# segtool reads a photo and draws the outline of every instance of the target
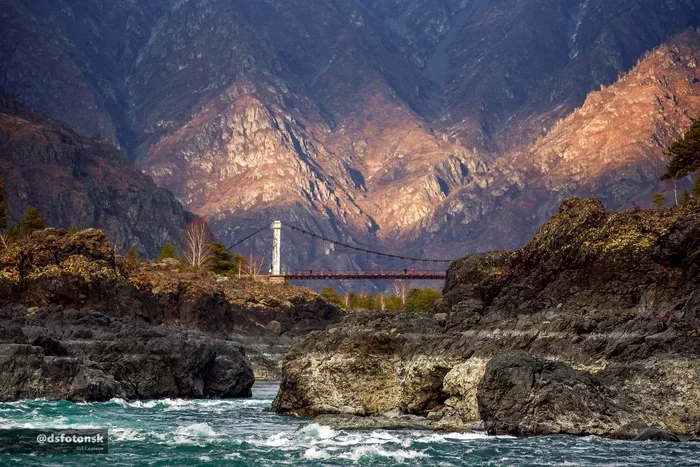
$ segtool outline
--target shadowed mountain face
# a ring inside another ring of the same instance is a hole
[[[157,187],[151,178],[138,172],[128,160],[107,141],[78,136],[64,124],[51,119],[0,94],[0,178],[5,184],[5,195],[12,220],[18,223],[28,205],[36,206],[46,218],[48,225],[67,228],[71,226],[83,227],[96,226],[102,228],[122,253],[133,246],[140,255],[156,256],[165,243],[181,245],[187,220],[190,216],[167,190]]]
[[[1,82],[13,96],[71,124],[80,134],[101,135],[122,147],[141,169],[170,190],[192,211],[209,218],[215,233],[224,240],[236,239],[275,216],[336,237],[350,236],[361,243],[452,256],[472,250],[519,246],[563,197],[581,191],[602,196],[613,208],[647,198],[660,168],[660,148],[685,129],[700,109],[692,98],[659,107],[641,106],[620,133],[615,104],[587,102],[590,114],[571,114],[592,90],[612,84],[646,53],[689,27],[700,25],[700,8],[694,0],[618,0],[333,0],[321,3],[298,0],[161,0],[135,3],[124,0],[86,5],[72,0],[43,1],[9,0],[0,19],[5,47],[0,50]],[[692,32],[649,58],[648,79],[665,79],[654,70],[679,48],[678,61],[666,65],[663,74],[692,80],[695,68],[682,58],[697,56],[698,35]],[[589,118],[608,128],[610,141],[618,141],[627,172],[618,177],[615,167],[596,158],[616,158],[611,148],[584,142]],[[634,88],[622,81],[610,89],[619,94],[644,92],[652,102],[665,85]],[[308,245],[288,255],[289,261],[321,252]],[[548,174],[567,143],[578,147],[556,162],[556,173]],[[686,94],[697,95],[697,87],[690,82]],[[594,115],[606,111],[611,118]]]

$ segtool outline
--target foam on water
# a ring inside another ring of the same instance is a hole
[[[338,457],[342,459],[348,459],[356,462],[368,460],[376,458],[390,458],[397,462],[403,462],[409,459],[424,458],[430,457],[428,455],[422,452],[411,450],[388,450],[378,446],[370,445],[372,446],[361,446],[354,448],[348,453],[343,453]]]
[[[262,410],[270,406],[277,388],[268,384],[255,387],[253,398],[232,400],[200,400],[166,399],[151,401],[129,401],[114,399],[108,402],[76,404],[50,401],[24,401],[0,405],[2,427],[45,428],[109,428],[111,453],[96,464],[134,465],[152,461],[154,465],[197,465],[201,464],[249,466],[330,465],[361,465],[388,466],[398,464],[415,466],[502,465],[609,465],[622,459],[629,465],[688,465],[700,458],[700,444],[638,443],[609,441],[594,437],[581,438],[562,436],[537,438],[490,437],[485,433],[438,433],[409,430],[394,431],[382,430],[339,430],[303,419],[281,417]],[[91,456],[67,457],[56,458],[29,456],[12,458],[12,464],[95,466],[95,458]]]

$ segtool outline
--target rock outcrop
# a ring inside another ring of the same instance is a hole
[[[341,319],[341,312],[308,289],[241,279],[218,277],[207,271],[187,271],[176,261],[130,263],[115,253],[102,230],[90,229],[73,234],[61,229],[46,229],[32,233],[28,238],[0,253],[0,303],[37,307],[57,306],[83,311],[97,311],[110,317],[140,324],[160,325],[201,331],[218,338],[232,338],[245,345],[258,379],[278,379],[282,358],[293,343],[301,337]]]
[[[79,311],[58,306],[31,308],[16,305],[0,308],[0,401],[34,398],[62,399],[74,401],[102,401],[117,397],[131,399],[148,399],[168,397],[197,398],[249,397],[254,380],[253,371],[241,345],[231,340],[211,337],[199,332],[172,329],[162,326],[129,323],[94,311]]]
[[[463,430],[481,418],[490,431],[520,434],[562,433],[611,435],[624,426],[654,426],[683,435],[697,434],[700,429],[700,393],[696,384],[700,379],[700,207],[692,202],[667,210],[606,211],[598,200],[569,199],[522,250],[472,255],[454,263],[449,270],[443,297],[432,310],[448,317],[372,314],[348,316],[343,322],[310,337],[291,351],[285,363],[283,384],[273,407],[280,413],[310,416],[329,413],[377,415],[393,409],[430,419],[434,429]],[[493,358],[510,350],[528,353],[507,354],[492,362]]]

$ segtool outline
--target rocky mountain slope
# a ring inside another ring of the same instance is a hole
[[[444,244],[444,251],[467,246],[472,251],[513,248],[521,245],[555,211],[562,200],[570,196],[598,196],[608,208],[623,209],[634,205],[651,206],[651,195],[658,191],[665,192],[670,200],[674,199],[672,184],[658,182],[667,162],[662,151],[685,132],[700,112],[700,32],[687,32],[643,56],[637,65],[614,84],[591,93],[581,107],[560,121],[528,148],[514,152],[496,167],[500,172],[490,189],[474,191],[468,187],[460,190],[446,200],[427,224],[429,234],[421,237],[418,244]],[[682,180],[678,186],[678,194],[691,185],[690,180]]]
[[[662,211],[638,210],[619,212],[607,211],[597,199],[563,201],[560,210],[523,249],[472,255],[454,263],[449,270],[444,296],[431,315],[355,314],[293,348],[285,363],[283,384],[274,405],[277,412],[296,415],[341,414],[323,419],[325,423],[361,426],[368,420],[372,424],[406,423],[399,413],[424,417],[418,426],[449,430],[469,430],[480,419],[492,433],[535,434],[567,433],[611,436],[625,426],[656,426],[686,435],[697,435],[700,429],[698,381],[700,348],[700,206],[697,202]],[[493,357],[512,350],[521,351],[493,362]]]
[[[49,225],[60,227],[102,227],[120,252],[125,252],[132,246],[143,255],[155,256],[166,243],[181,245],[187,221],[190,216],[168,190],[157,187],[151,178],[138,172],[128,160],[107,141],[79,136],[64,124],[43,115],[16,102],[4,95],[0,95],[0,176],[5,184],[4,196],[8,203],[8,213],[14,222],[19,223],[28,204],[37,207]]]
[[[278,379],[282,359],[292,344],[310,332],[322,329],[341,319],[341,312],[308,289],[247,280],[218,277],[209,271],[183,271],[178,260],[169,260],[133,264],[116,255],[103,232],[91,228],[72,235],[61,229],[47,229],[33,233],[30,237],[0,253],[0,306],[4,305],[56,310],[72,310],[101,313],[109,317],[138,325],[156,325],[203,332],[218,339],[233,340],[244,345],[257,379]]]
[[[529,185],[544,164],[522,154],[540,154],[537,137],[549,134],[555,123],[582,104],[590,91],[611,84],[646,52],[686,29],[700,24],[700,10],[693,0],[605,2],[601,0],[334,0],[320,4],[298,1],[242,2],[159,0],[146,5],[119,0],[102,7],[61,0],[54,2],[13,0],[5,4],[0,22],[6,47],[0,51],[1,83],[18,99],[65,120],[83,134],[99,134],[119,145],[159,184],[170,188],[188,209],[211,220],[215,233],[224,240],[236,238],[276,216],[336,237],[346,236],[367,244],[381,242],[396,249],[436,253],[479,249],[520,246],[547,216],[538,204],[550,193]],[[312,254],[316,263],[361,261],[324,258],[319,247],[303,246],[288,261]],[[509,228],[503,207],[526,212],[517,229]],[[643,197],[648,187],[634,181],[621,202]],[[648,154],[629,162],[644,173],[649,174]],[[668,124],[673,135],[683,131],[685,122],[676,119]],[[603,175],[588,184],[595,192],[608,180]],[[693,116],[700,110],[691,106],[683,109]],[[593,158],[593,149],[579,157]]]

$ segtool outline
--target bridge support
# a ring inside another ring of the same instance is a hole
[[[272,263],[272,276],[281,276],[281,237],[282,221],[275,221],[271,224],[271,228],[273,231],[273,240]]]

